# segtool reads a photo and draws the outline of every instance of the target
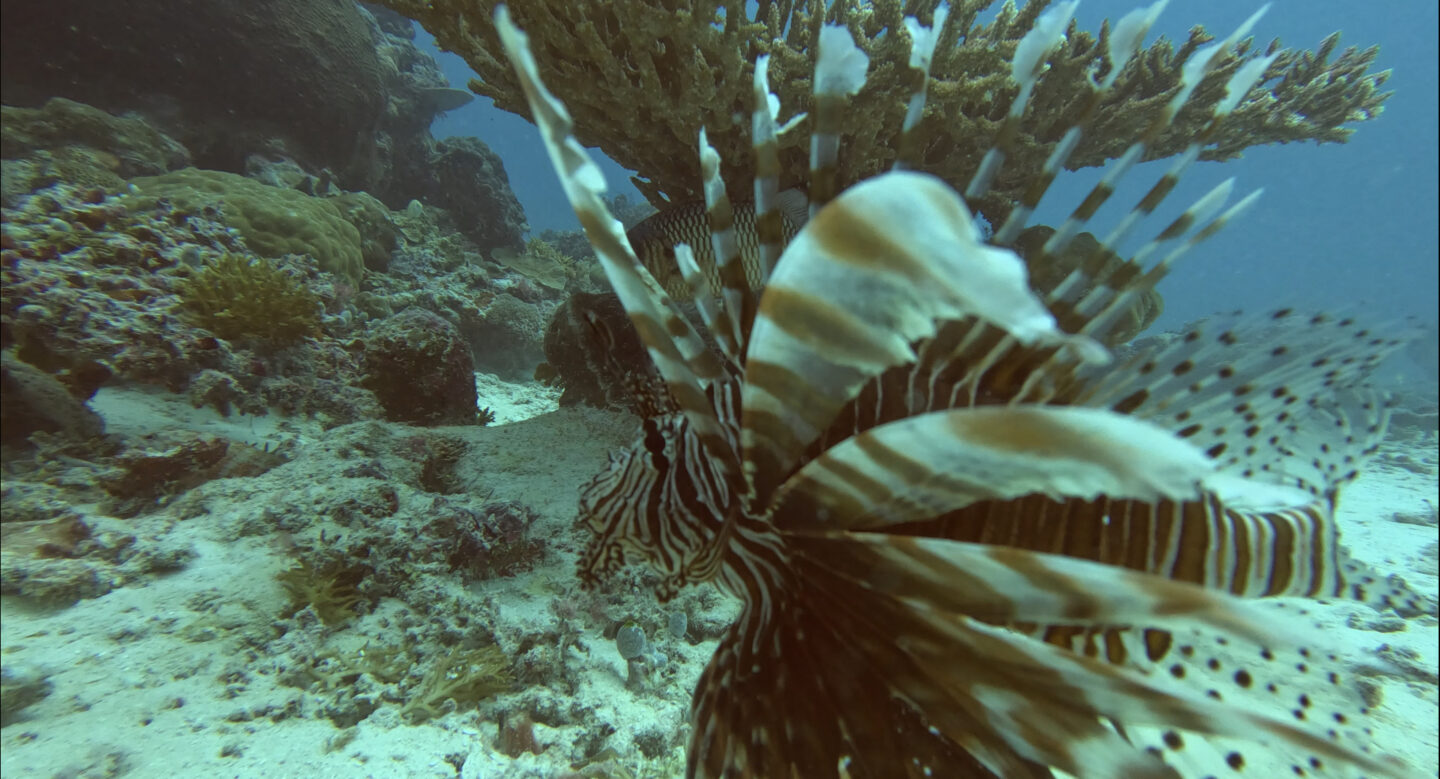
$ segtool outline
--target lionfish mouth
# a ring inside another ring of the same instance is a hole
[[[716,581],[744,604],[704,672],[693,700],[688,776],[1048,776],[1057,769],[1080,777],[1398,773],[1402,768],[1368,754],[1365,710],[1338,673],[1336,655],[1277,632],[1241,598],[1278,595],[1343,596],[1410,611],[1434,608],[1396,583],[1380,587],[1339,547],[1334,501],[1383,437],[1388,411],[1361,382],[1397,343],[1347,319],[1282,311],[1254,320],[1223,316],[1112,358],[1121,322],[1185,251],[1207,239],[1256,199],[1253,193],[1230,206],[1231,180],[1202,197],[1124,263],[1106,259],[1160,202],[1273,59],[1255,55],[1235,69],[1205,128],[1128,217],[1069,270],[1040,282],[1013,249],[1035,205],[1164,3],[1126,15],[1108,37],[1109,70],[1010,218],[987,238],[970,211],[1002,168],[1029,96],[1076,5],[1063,2],[1043,13],[1017,46],[1012,69],[1020,93],[964,194],[916,168],[915,127],[924,113],[926,76],[945,8],[929,27],[907,18],[916,82],[893,170],[838,191],[836,159],[848,96],[864,87],[869,61],[843,26],[821,29],[812,103],[809,222],[787,244],[777,201],[777,101],[768,89],[766,55],[755,62],[753,131],[758,269],[743,268],[718,155],[698,133],[714,268],[701,272],[688,245],[673,248],[698,318],[693,324],[642,264],[602,200],[602,175],[575,138],[567,110],[544,86],[526,39],[502,6],[494,19],[566,192],[668,395],[636,441],[584,490],[581,517],[596,536],[581,558],[581,579],[594,583],[634,556],[662,573],[662,598],[693,582]],[[1053,266],[1128,171],[1259,18],[1256,13],[1228,38],[1192,54],[1177,94],[1064,224],[1046,234],[1029,268]]]

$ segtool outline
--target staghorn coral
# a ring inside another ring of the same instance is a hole
[[[579,3],[553,1],[517,4],[515,20],[531,35],[548,86],[565,102],[577,123],[579,139],[647,178],[636,185],[656,205],[700,199],[700,176],[695,153],[695,128],[703,123],[726,165],[721,173],[733,191],[748,188],[750,88],[755,54],[771,53],[770,83],[781,99],[783,119],[809,109],[815,38],[822,21],[844,22],[872,61],[867,87],[853,102],[840,161],[842,184],[878,172],[892,162],[905,105],[915,84],[906,65],[910,42],[901,22],[903,9],[929,25],[938,0],[916,2],[841,0],[822,13],[822,2],[760,2],[753,16],[739,0],[678,0],[671,2]],[[992,24],[976,25],[975,20],[994,0],[957,1],[939,37],[925,117],[920,126],[924,169],[962,188],[994,135],[1017,90],[1008,73],[1014,49],[1047,2],[1004,6]],[[1368,72],[1379,49],[1347,49],[1331,62],[1339,34],[1326,38],[1314,52],[1283,50],[1213,140],[1201,159],[1230,160],[1250,146],[1301,141],[1344,142],[1353,130],[1344,124],[1374,118],[1389,94],[1379,91],[1389,72]],[[990,196],[977,206],[992,223],[1000,221],[1077,112],[1091,68],[1107,69],[1102,57],[1108,26],[1095,35],[1071,27],[1064,45],[1051,56],[1049,71],[1036,88],[1024,127]],[[1199,26],[1178,47],[1162,38],[1143,51],[1100,106],[1067,168],[1096,167],[1122,154],[1176,91],[1181,64],[1211,37]],[[469,85],[503,109],[530,116],[518,82],[503,58],[491,19],[495,0],[382,0],[383,4],[420,22],[442,46],[461,55],[481,77]],[[1178,120],[1149,151],[1150,160],[1178,154],[1195,135],[1235,69],[1259,52],[1250,42],[1206,79]],[[781,187],[802,182],[807,165],[808,133],[793,132],[781,137]]]
[[[490,644],[472,648],[456,646],[436,656],[415,681],[405,689],[406,701],[399,710],[400,718],[410,722],[417,722],[440,717],[508,690],[513,686],[514,679],[509,667],[509,659],[499,647]]]

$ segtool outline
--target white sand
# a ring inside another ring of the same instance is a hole
[[[396,704],[381,701],[378,710],[353,728],[340,730],[320,711],[326,696],[282,684],[280,660],[266,656],[287,597],[273,576],[289,563],[274,534],[237,535],[261,488],[279,504],[316,484],[313,467],[336,441],[411,434],[395,425],[374,433],[345,428],[330,431],[274,419],[224,419],[155,393],[106,392],[95,402],[114,432],[136,432],[173,424],[255,443],[295,439],[306,456],[257,478],[200,487],[208,513],[181,521],[172,508],[128,521],[140,532],[166,535],[191,546],[197,555],[187,567],[59,610],[35,609],[10,596],[0,600],[4,663],[44,670],[54,691],[0,732],[0,771],[6,776],[240,777],[544,777],[565,775],[584,750],[575,743],[601,724],[615,729],[607,742],[617,754],[610,775],[671,776],[681,774],[689,692],[714,645],[652,636],[670,661],[649,691],[627,690],[624,664],[598,624],[585,623],[561,662],[565,678],[498,697],[471,709],[413,726],[399,721]],[[568,535],[578,488],[603,465],[606,451],[630,440],[634,422],[616,414],[553,409],[554,393],[480,377],[480,403],[497,411],[496,427],[447,429],[471,443],[462,474],[495,486],[494,498],[522,501],[541,513],[536,527],[559,547],[547,564],[521,576],[484,581],[463,592],[440,591],[436,597],[467,597],[482,605],[501,644],[554,630],[556,604],[581,603],[573,575],[574,538]],[[1437,773],[1437,622],[1432,618],[1392,621],[1365,606],[1343,603],[1309,607],[1329,639],[1363,660],[1385,645],[1412,653],[1419,676],[1377,675],[1384,692],[1373,741],[1378,751],[1405,758],[1425,776]],[[1436,498],[1434,442],[1410,456],[1430,458],[1428,475],[1381,463],[1345,494],[1341,525],[1357,556],[1431,594],[1436,591],[1435,527],[1396,523],[1394,513],[1424,513]],[[572,724],[534,726],[543,753],[511,759],[496,751],[496,713],[526,707],[557,711]],[[345,647],[347,633],[403,623],[406,605],[392,600],[339,629],[304,631],[291,619],[287,639]],[[662,620],[664,611],[639,583],[613,597],[604,614],[611,619],[632,613]],[[733,604],[691,593],[683,597],[693,624],[723,625]],[[402,504],[425,497],[401,489]],[[636,744],[649,745],[658,756],[646,759]]]

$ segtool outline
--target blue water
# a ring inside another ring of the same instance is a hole
[[[1278,36],[1286,46],[1309,49],[1334,30],[1343,30],[1341,45],[1382,46],[1375,70],[1394,69],[1386,88],[1394,91],[1380,119],[1361,124],[1348,144],[1297,144],[1250,149],[1240,161],[1197,164],[1151,225],[1156,231],[1187,204],[1227,177],[1237,178],[1236,197],[1262,186],[1266,192],[1256,207],[1214,239],[1187,256],[1162,286],[1167,308],[1158,326],[1176,325],[1219,310],[1262,310],[1284,305],[1371,312],[1381,318],[1417,316],[1427,321],[1437,320],[1437,264],[1437,168],[1437,95],[1440,91],[1435,31],[1440,22],[1440,4],[1429,2],[1359,2],[1336,0],[1277,0],[1254,30],[1260,46]],[[522,118],[496,109],[485,98],[436,121],[435,135],[477,135],[501,155],[533,231],[578,227],[551,169],[535,128]],[[1221,38],[1259,7],[1249,2],[1198,3],[1174,0],[1150,34],[1183,40],[1191,24],[1202,24]],[[1056,224],[1099,176],[1099,169],[1065,175],[1043,203],[1039,221]],[[1128,210],[1168,162],[1140,166],[1100,218],[1102,232],[1119,211]],[[1117,18],[1136,6],[1135,0],[1085,0],[1077,14],[1082,29],[1097,30],[1102,18]],[[436,53],[452,84],[462,87],[473,74],[458,56]],[[613,191],[639,197],[628,182],[629,173],[605,158],[602,165]],[[432,39],[421,31],[422,47],[436,54]]]

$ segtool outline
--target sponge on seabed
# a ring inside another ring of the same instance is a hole
[[[187,168],[158,176],[133,178],[129,181],[138,190],[124,198],[139,208],[152,208],[158,199],[167,199],[178,208],[198,212],[208,206],[218,208],[224,223],[238,230],[248,247],[258,255],[272,259],[288,254],[306,254],[315,258],[320,267],[358,286],[364,271],[361,235],[336,205],[324,198],[316,198],[295,190],[276,188],[233,173]]]

